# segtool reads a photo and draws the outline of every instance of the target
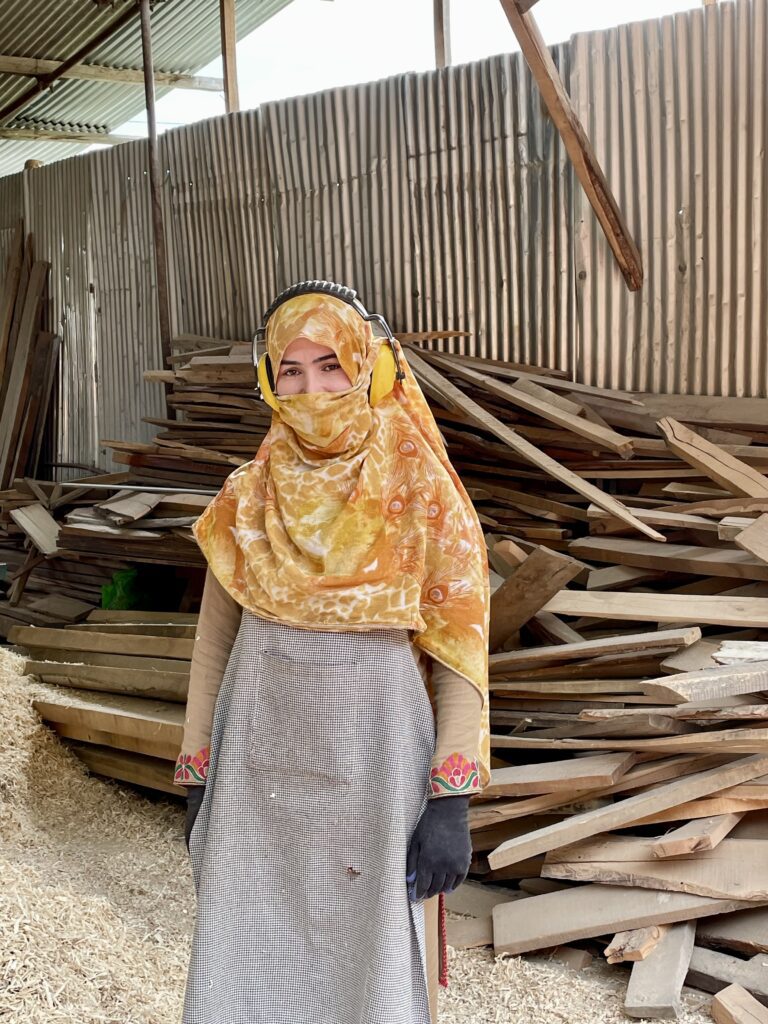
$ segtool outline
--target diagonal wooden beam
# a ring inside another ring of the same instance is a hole
[[[113,67],[90,64],[76,64],[59,76],[63,78],[97,81],[102,81],[143,86],[144,78],[142,69]],[[61,61],[9,55],[0,55],[0,73],[37,78],[55,73],[60,68]],[[222,92],[224,88],[223,79],[211,77],[186,75],[172,72],[155,71],[156,86],[205,91]]]
[[[526,0],[500,0],[501,5],[515,34],[551,117],[560,134],[577,176],[602,227],[629,289],[633,292],[641,288],[643,281],[642,259],[584,130],[578,118],[546,44],[532,15],[526,9],[532,5]]]

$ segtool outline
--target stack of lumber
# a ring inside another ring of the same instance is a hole
[[[257,396],[250,342],[229,342],[193,335],[174,337],[174,354],[170,356],[171,369],[145,373],[146,380],[165,384],[168,390],[167,405],[182,419],[146,418],[146,422],[161,428],[150,445],[107,439],[102,443],[113,451],[113,461],[130,467],[133,480],[190,488],[220,487],[233,468],[253,458],[270,425],[270,412]]]
[[[0,292],[0,488],[7,487],[15,476],[35,472],[39,461],[55,374],[59,339],[52,333],[40,329],[46,297],[49,263],[33,260],[31,236],[25,241],[23,224],[19,221],[14,232]]]
[[[35,701],[37,712],[95,773],[176,795],[184,793],[173,782],[174,763],[180,746],[197,616],[191,614],[91,610],[83,620],[61,628],[15,625],[7,638],[27,653],[26,672],[56,686]]]

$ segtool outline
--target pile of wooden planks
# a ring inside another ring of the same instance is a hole
[[[19,222],[14,231],[0,294],[0,488],[7,487],[15,476],[36,471],[40,456],[57,364],[59,340],[54,334],[41,329],[44,305],[46,300],[49,263],[33,260],[31,236],[25,240],[23,223]]]
[[[431,402],[454,464],[481,516],[492,570],[490,678],[493,769],[491,784],[470,808],[474,853],[471,882],[450,897],[453,909],[466,916],[450,924],[455,945],[493,945],[498,952],[522,953],[580,942],[598,943],[612,962],[633,964],[626,1005],[631,1016],[675,1016],[683,981],[714,991],[736,984],[768,1003],[754,956],[768,952],[768,885],[760,845],[768,842],[768,432],[768,407],[762,401],[629,395],[576,384],[547,369],[435,352],[408,343],[408,359]],[[162,421],[153,446],[110,441],[127,473],[97,478],[125,491],[58,493],[52,485],[16,479],[0,497],[0,527],[30,539],[46,567],[66,554],[81,567],[145,559],[193,558],[190,523],[234,464],[253,456],[269,418],[254,396],[249,345],[187,338],[171,369],[154,376],[172,389],[169,400],[184,419]],[[99,772],[168,790],[167,769],[175,750],[192,636],[168,631],[194,625],[162,614],[153,622],[145,613],[94,613],[59,630],[40,620],[35,630],[11,629],[12,641],[34,653],[28,668],[46,680],[80,688],[77,713],[46,707],[43,713]],[[150,638],[186,647],[160,653]],[[152,493],[152,485],[177,489],[173,495]]]
[[[184,792],[173,784],[174,763],[180,746],[197,616],[192,614],[93,610],[81,621],[62,628],[15,626],[10,630],[8,640],[27,652],[26,672],[62,688],[34,701],[42,718],[63,738],[94,773],[180,796]]]
[[[146,422],[161,427],[152,444],[141,444],[116,440],[107,440],[102,443],[113,451],[113,461],[130,467],[133,479],[138,482],[159,482],[184,488],[219,487],[232,469],[253,457],[269,427],[270,412],[258,398],[250,342],[228,342],[192,335],[174,337],[174,353],[170,356],[171,368],[144,374],[147,380],[162,383],[169,389],[167,404],[181,419],[146,418]]]

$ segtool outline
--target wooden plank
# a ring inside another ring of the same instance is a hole
[[[749,992],[740,985],[733,984],[723,989],[714,996],[711,1006],[711,1013],[716,1024],[768,1024],[768,1009],[754,998]]]
[[[671,623],[696,623],[742,627],[768,628],[768,598],[732,598],[720,596],[622,592],[593,592],[589,593],[563,590],[549,601],[542,610],[554,614],[612,619],[619,621],[645,621]]]
[[[141,623],[196,624],[199,617],[197,613],[184,613],[172,611],[147,611],[138,609],[120,610],[95,609],[88,617],[88,622],[101,623]]]
[[[747,961],[695,945],[691,959],[689,973],[686,980],[688,985],[711,992],[718,992],[730,985],[735,984],[742,986],[763,1004],[768,1003],[768,973],[765,969],[765,956],[758,955]]]
[[[634,764],[637,758],[631,753],[621,753],[582,758],[576,760],[572,758],[536,764],[520,765],[492,770],[490,783],[483,792],[484,798],[494,798],[500,796],[516,796],[563,791],[570,794],[577,790],[614,785]]]
[[[121,667],[100,666],[31,660],[26,661],[24,670],[26,674],[36,675],[44,681],[86,690],[116,693],[151,698],[159,700],[185,703],[187,699],[189,676],[180,672],[144,671]]]
[[[754,755],[721,767],[711,769],[659,786],[648,792],[641,793],[610,805],[543,828],[526,836],[513,838],[504,843],[489,855],[489,862],[492,868],[500,868],[583,839],[600,832],[619,828],[646,815],[707,795],[759,776],[768,772],[768,755]]]
[[[624,962],[636,962],[645,960],[656,947],[662,938],[668,931],[670,926],[664,925],[653,925],[644,928],[618,932],[603,952],[609,964]]]
[[[660,544],[649,541],[615,537],[587,537],[570,542],[569,551],[577,557],[669,572],[687,573],[759,580],[768,580],[768,566],[761,560],[746,552],[734,549],[669,543]]]
[[[744,899],[757,902],[768,900],[768,859],[763,855],[763,840],[726,839],[714,849],[691,856],[663,859],[623,859],[637,853],[645,854],[649,844],[623,840],[618,837],[606,838],[601,841],[576,844],[568,849],[550,852],[541,872],[542,876],[561,880],[599,882],[668,891],[679,891],[723,899]]]
[[[90,726],[77,723],[46,722],[60,738],[128,751],[168,761],[175,762],[180,749],[180,742],[175,736],[168,738],[152,738],[131,736],[97,729]]]
[[[493,945],[493,917],[489,914],[481,918],[469,918],[455,919],[449,918],[447,922],[447,941],[450,946],[456,949],[470,949]]]
[[[581,572],[581,564],[567,556],[543,547],[537,547],[507,578],[491,597],[490,606],[490,631],[489,642],[491,651],[500,646],[539,611],[543,605]]]
[[[120,735],[169,743],[176,742],[178,751],[181,743],[185,711],[183,705],[135,697],[86,691],[76,693],[54,694],[34,700],[33,705],[43,719],[50,722],[74,724]]]
[[[33,265],[25,298],[16,345],[11,365],[10,375],[6,375],[8,382],[5,398],[0,414],[0,489],[10,485],[18,438],[21,427],[28,394],[30,361],[34,344],[38,335],[41,306],[49,269],[49,263],[39,261]]]
[[[694,921],[685,921],[673,924],[647,959],[637,962],[633,967],[624,1002],[624,1010],[631,1018],[677,1019],[682,1011],[681,995],[693,951],[696,925]]]
[[[14,313],[18,301],[24,297],[19,295],[19,289],[24,253],[24,228],[22,220],[18,220],[15,225],[12,239],[9,247],[2,292],[0,296],[0,397],[2,397],[2,384],[7,370],[7,358],[9,354],[9,343]]]
[[[580,477],[538,449],[467,396],[411,349],[408,356],[409,363],[419,378],[431,382],[443,390],[449,400],[464,411],[476,423],[505,442],[514,452],[536,467],[587,498],[595,504],[626,522],[642,533],[657,540],[663,540],[663,535],[635,519],[623,506],[609,495]]]
[[[489,670],[492,674],[507,671],[521,671],[538,666],[608,654],[650,651],[686,646],[694,643],[701,638],[701,631],[695,626],[682,629],[659,630],[652,632],[608,637],[569,644],[559,644],[527,650],[507,652],[491,655],[489,662]],[[551,610],[551,600],[546,609]]]
[[[29,608],[44,613],[55,619],[71,622],[81,621],[93,610],[93,604],[57,594],[47,594],[29,602]]]
[[[735,541],[738,547],[764,562],[768,563],[768,514],[763,514],[736,536]]]
[[[733,695],[758,693],[768,689],[768,663],[759,663],[737,666],[721,666],[714,668],[665,676],[655,680],[646,680],[643,685],[644,692],[651,697],[658,697],[661,702],[678,704],[692,701],[715,700]]]
[[[634,750],[641,752],[664,754],[681,753],[701,753],[720,750],[724,756],[751,753],[763,753],[768,747],[768,728],[749,726],[743,728],[702,730],[686,734],[629,740],[614,737],[582,739],[559,738],[545,739],[516,734],[491,736],[492,749],[516,749],[526,751],[545,751],[568,750],[575,752]],[[721,813],[718,811],[710,811],[706,813]]]
[[[502,6],[539,88],[546,107],[562,139],[578,178],[599,221],[630,292],[641,288],[643,281],[642,259],[598,161],[565,89],[549,50],[531,14],[522,13],[515,0],[501,0]]]
[[[753,908],[735,913],[712,917],[699,923],[697,931],[697,942],[701,945],[707,946],[724,947],[746,953],[768,953],[768,908]]]
[[[478,918],[485,918],[489,916],[496,905],[502,904],[522,896],[509,889],[479,883],[469,880],[463,883],[455,890],[445,895],[446,908],[449,912],[466,915]]]
[[[740,460],[728,454],[720,447],[707,440],[670,416],[660,420],[658,424],[671,450],[690,465],[701,471],[731,494],[754,498],[768,498],[768,480],[759,472]]]
[[[700,819],[690,822],[651,842],[651,855],[656,858],[665,858],[685,856],[713,849],[729,834],[742,818],[743,814],[727,814]]]
[[[173,784],[174,768],[168,761],[126,751],[117,751],[108,747],[74,742],[68,744],[69,748],[93,773],[181,797],[185,796],[185,787]]]
[[[162,624],[158,623],[100,623],[98,629],[99,634],[109,634],[166,637],[181,639],[195,639],[197,631],[197,625]],[[67,627],[71,632],[94,632],[93,622],[83,622],[78,624],[72,624]]]
[[[73,650],[165,658],[191,659],[194,646],[194,640],[159,637],[135,636],[125,636],[95,632],[78,631],[37,627],[16,627],[8,638],[14,643],[21,645],[43,646],[64,651]]]
[[[748,908],[746,901],[716,900],[684,893],[657,892],[618,886],[590,884],[535,896],[495,907],[493,911],[495,953],[517,955],[567,942],[653,925],[669,924]]]
[[[59,530],[59,525],[41,503],[37,502],[21,508],[10,510],[11,518],[24,532],[40,552],[47,555],[53,555],[57,553]]]

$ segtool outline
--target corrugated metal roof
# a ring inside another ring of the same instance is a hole
[[[37,4],[24,0],[0,0],[0,50],[5,55],[61,60],[67,59],[122,13],[122,6],[97,6],[93,0],[46,0]],[[109,82],[62,79],[29,103],[6,127],[54,127],[58,130],[91,130],[96,134],[112,130],[144,109],[144,92],[140,86]],[[220,55],[219,0],[162,0],[155,6],[152,18],[153,54],[156,70],[179,73],[193,73]],[[20,170],[27,158],[50,162],[80,152],[85,144],[0,139],[0,176]],[[141,68],[142,62],[138,15],[87,57],[86,63],[115,67]],[[286,6],[292,0],[236,0],[237,36],[243,38]],[[29,88],[32,78],[0,73],[0,109]],[[168,92],[169,88],[157,88],[158,97]]]

